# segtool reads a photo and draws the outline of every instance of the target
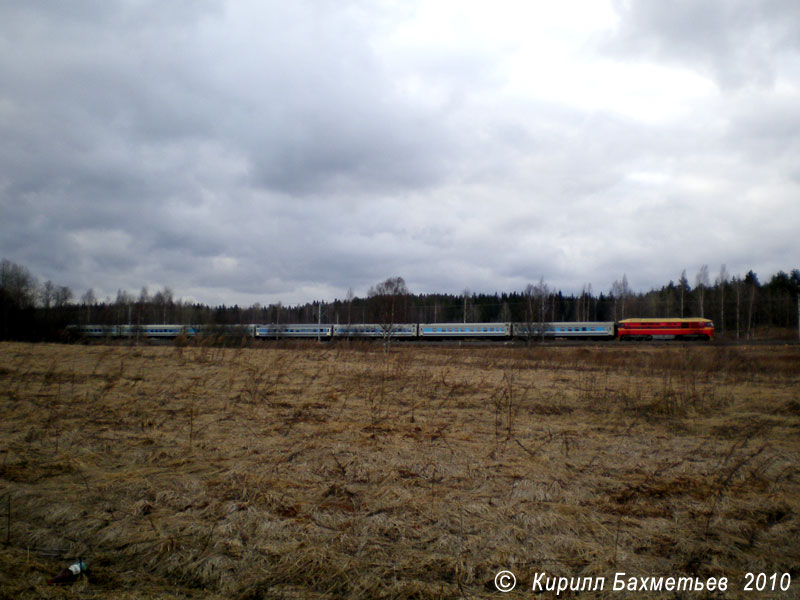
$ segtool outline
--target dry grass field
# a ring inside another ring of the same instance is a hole
[[[460,347],[315,344],[257,348],[88,346],[3,343],[0,354],[0,598],[550,598],[532,591],[533,576],[606,577],[605,590],[580,592],[579,598],[799,598],[800,592],[800,356],[799,346],[726,347],[710,345],[595,345],[583,347]],[[611,584],[616,571],[632,576],[728,577],[726,593],[612,592]],[[741,592],[746,572],[791,573],[792,587],[786,592]],[[89,564],[89,574],[68,587],[47,585],[46,580],[80,557]],[[502,568],[515,572],[519,583],[511,594],[496,592],[493,577]]]

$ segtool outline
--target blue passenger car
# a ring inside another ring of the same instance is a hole
[[[429,339],[466,338],[482,338],[499,339],[511,337],[511,323],[426,323],[419,325],[419,337]]]
[[[333,331],[333,326],[328,324],[283,324],[279,325],[254,325],[254,337],[259,338],[330,338]]]
[[[333,336],[337,338],[383,338],[387,337],[398,338],[415,338],[417,335],[417,324],[396,324],[392,325],[372,324],[333,325]]]
[[[519,338],[536,337],[542,337],[542,327],[544,327],[544,337],[552,339],[557,338],[592,339],[609,339],[614,337],[614,322],[552,322],[543,324],[535,323],[513,323],[514,336]]]

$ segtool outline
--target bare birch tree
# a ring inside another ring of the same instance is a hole
[[[369,289],[368,295],[373,301],[377,317],[383,331],[384,343],[388,346],[394,331],[394,326],[406,318],[406,300],[409,292],[403,277],[391,277]]]
[[[720,316],[718,325],[721,332],[725,331],[724,301],[725,291],[725,287],[729,278],[726,265],[722,264],[720,268],[719,274],[716,282],[719,287],[720,305]]]
[[[614,280],[611,287],[610,294],[613,299],[613,305],[614,321],[620,321],[619,312],[619,304],[621,293],[621,285],[618,280]]]
[[[745,284],[749,289],[746,337],[751,340],[753,336],[753,317],[757,291],[759,284],[756,274],[751,270],[745,275]]]
[[[534,333],[534,323],[536,319],[536,311],[534,307],[535,299],[535,289],[533,284],[528,283],[523,291],[523,296],[525,300],[525,308],[524,313],[527,334],[525,339],[529,345]]]
[[[547,317],[548,305],[550,294],[550,289],[542,276],[533,291],[536,304],[538,304],[538,319],[537,324],[538,332],[542,341],[544,341],[546,332],[548,327]]]
[[[698,297],[698,306],[701,318],[704,318],[704,308],[705,290],[710,285],[708,265],[704,264],[700,268],[696,276],[695,282],[696,286],[696,290]]]
[[[587,321],[591,321],[596,320],[596,303],[595,306],[595,314],[593,318],[590,308],[593,295],[593,291],[591,282],[587,284],[585,298],[585,303],[584,314]]]
[[[42,286],[39,292],[41,306],[47,311],[53,306],[56,293],[56,286],[52,281],[48,280]]]
[[[507,302],[503,302],[499,314],[499,321],[506,323],[511,321],[512,317],[511,310]]]
[[[740,337],[740,322],[741,302],[743,282],[740,276],[733,276],[732,281],[736,299],[735,308],[736,336],[737,341]]]
[[[117,324],[122,324],[126,322],[130,326],[132,323],[132,309],[134,300],[131,294],[125,290],[119,289],[116,298],[115,303],[117,320]]]
[[[627,278],[624,273],[621,281],[616,280],[612,283],[611,294],[613,296],[615,320],[625,319],[626,309],[626,301],[630,295],[630,290]]]

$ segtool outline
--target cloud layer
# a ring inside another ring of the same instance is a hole
[[[402,275],[412,291],[515,290],[542,276],[554,287],[576,292],[586,282],[603,291],[625,273],[634,289],[647,289],[707,263],[766,274],[798,266],[800,213],[800,14],[797,2],[587,2],[541,3],[501,2],[374,3],[353,2],[216,2],[21,3],[0,7],[0,205],[0,254],[79,292],[93,286],[101,298],[122,289],[169,286],[179,295],[210,303],[295,302],[343,297],[349,287],[361,294],[387,276]]]

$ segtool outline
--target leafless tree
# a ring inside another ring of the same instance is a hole
[[[586,302],[584,306],[583,313],[587,321],[594,321],[597,317],[597,301],[595,298],[595,316],[596,317],[592,318],[590,307],[592,302],[592,284],[588,283],[586,286]]]
[[[47,312],[53,306],[56,294],[56,286],[52,281],[48,280],[42,286],[39,292],[40,304]]]
[[[624,319],[626,312],[626,302],[631,293],[626,275],[624,273],[621,281],[615,280],[612,285],[611,294],[614,299],[614,310],[615,320]]]
[[[535,306],[535,285],[528,283],[523,292],[523,296],[525,299],[525,322],[527,329],[527,341],[529,345],[535,333],[534,329],[534,325],[536,321],[537,313]]]
[[[577,303],[577,321],[590,321],[589,312],[589,308],[592,290],[592,285],[591,283],[582,285],[581,293]]]
[[[323,310],[326,310],[325,303],[322,301],[318,301],[313,303],[316,306],[318,331],[317,336],[317,341],[321,341],[321,333],[320,333],[322,321]],[[326,321],[329,319],[326,315]]]
[[[63,308],[69,303],[73,296],[72,290],[67,286],[57,286],[55,290],[54,301],[54,306],[57,308]]]
[[[117,323],[121,324],[127,320],[128,325],[132,325],[132,310],[134,302],[133,296],[125,290],[119,289],[116,297],[115,304],[117,315]]]
[[[740,339],[740,322],[741,302],[743,282],[740,276],[735,276],[731,279],[735,293],[736,299],[735,322],[736,320],[736,339]]]
[[[724,303],[725,287],[728,281],[728,272],[725,264],[722,264],[720,268],[719,274],[716,282],[719,288],[720,304],[720,316],[718,324],[721,332],[725,331]]]
[[[89,288],[81,297],[81,301],[83,305],[86,309],[86,322],[87,324],[91,323],[91,308],[95,305],[97,301],[93,288]]]
[[[349,287],[346,295],[347,309],[347,319],[348,331],[352,322],[352,306],[355,296],[354,291],[352,287]]]
[[[274,305],[275,309],[275,339],[279,339],[281,328],[281,322],[282,302],[279,301]]]
[[[511,321],[512,317],[511,310],[507,302],[503,302],[499,314],[499,318],[500,322],[506,323]]]
[[[523,296],[525,299],[525,322],[527,329],[527,340],[529,344],[533,337],[538,335],[543,342],[548,326],[548,305],[550,293],[549,286],[545,283],[543,275],[536,285],[531,284],[527,284],[523,292]]]
[[[745,284],[749,289],[748,308],[746,337],[751,340],[753,336],[753,331],[752,327],[753,323],[753,318],[757,292],[759,285],[758,279],[753,271],[749,271],[745,277]]]
[[[409,292],[403,277],[391,277],[369,289],[368,295],[374,306],[375,313],[382,328],[385,345],[389,344],[395,325],[407,318],[406,311],[406,302]]]
[[[615,280],[612,284],[611,288],[610,293],[613,299],[613,303],[614,319],[616,321],[620,320],[619,313],[619,302],[621,294],[621,285],[619,281]]]
[[[20,311],[33,307],[36,301],[38,283],[35,277],[24,267],[16,264],[4,258],[0,264],[0,339],[6,339],[20,329],[19,318]]]
[[[699,316],[704,319],[704,308],[705,290],[710,285],[708,265],[703,264],[696,275],[695,284],[698,300]]]
[[[625,318],[626,314],[626,304],[631,296],[631,292],[627,278],[626,274],[623,274],[623,277],[621,283],[622,312],[622,317]]]
[[[38,285],[36,278],[24,267],[16,264],[4,258],[0,264],[0,290],[2,290],[3,296],[16,306],[20,308],[28,308],[34,305],[37,285]]]
[[[162,291],[159,291],[153,296],[151,301],[154,309],[162,318],[162,323],[167,324],[167,310],[173,303],[173,292],[169,287],[165,287]]]
[[[136,303],[137,312],[136,317],[137,322],[137,326],[141,326],[143,323],[143,317],[144,315],[144,322],[147,322],[147,318],[146,314],[143,315],[150,301],[150,297],[147,286],[143,286],[140,291],[138,299]]]
[[[539,317],[537,325],[542,342],[544,340],[548,325],[547,315],[549,299],[550,299],[550,288],[545,282],[545,281],[542,275],[539,281],[534,288],[534,296],[535,300],[538,305],[538,313]]]
[[[251,323],[260,323],[261,319],[262,311],[262,306],[260,302],[254,302],[249,309],[249,317],[248,321]]]
[[[462,293],[463,299],[463,323],[471,322],[473,323],[482,321],[482,313],[481,308],[474,300],[474,295],[472,295],[473,301],[470,301],[470,293],[469,289],[465,288]]]

